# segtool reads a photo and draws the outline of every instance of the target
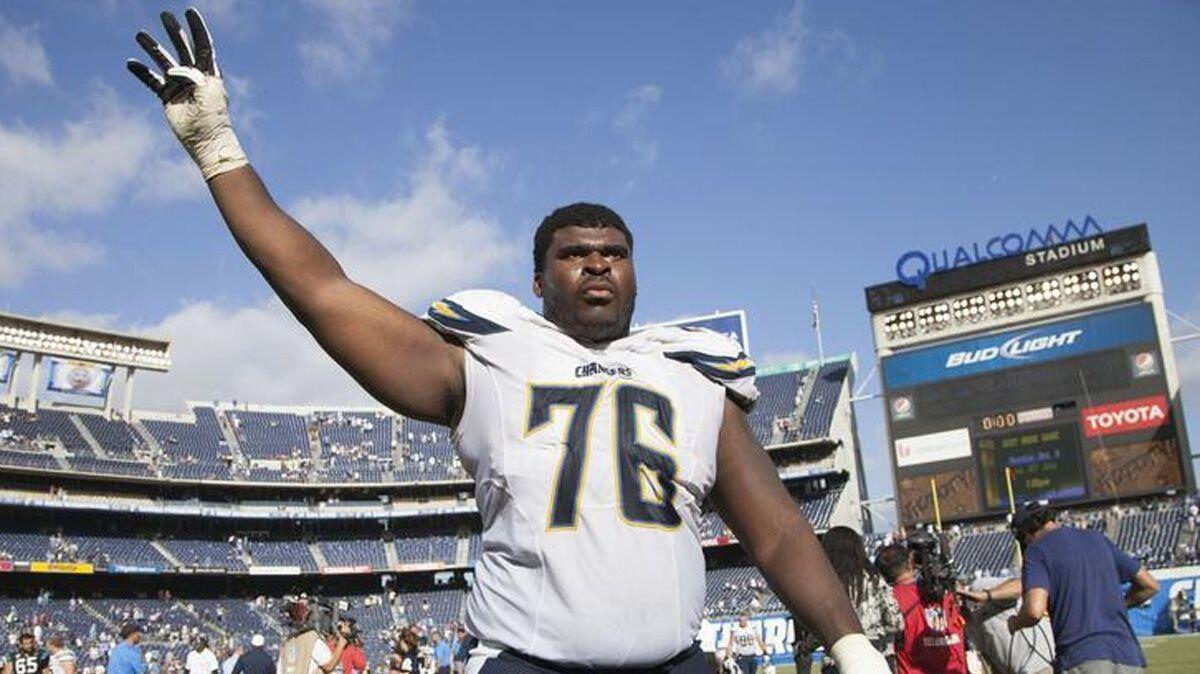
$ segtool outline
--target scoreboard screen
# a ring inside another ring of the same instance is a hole
[[[1046,323],[966,338],[886,356],[881,362],[896,475],[898,510],[903,524],[932,521],[934,488],[943,519],[1001,513],[1010,507],[1006,474],[1011,475],[1014,500],[1044,499],[1067,503],[1146,494],[1185,486],[1185,472],[1151,306],[1138,303]]]

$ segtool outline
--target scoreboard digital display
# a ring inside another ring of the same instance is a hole
[[[904,525],[933,520],[933,489],[944,520],[1007,512],[1009,500],[1005,474],[1011,474],[1014,500],[1046,499],[1066,503],[1148,494],[1186,485],[1182,452],[1167,385],[1153,312],[1149,304],[1137,303],[952,341],[885,356],[881,363],[896,476],[898,511]]]

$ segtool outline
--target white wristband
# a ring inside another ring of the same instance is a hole
[[[845,674],[890,674],[886,660],[872,645],[868,639],[861,633],[844,635],[829,648],[829,655],[837,665],[839,670]]]

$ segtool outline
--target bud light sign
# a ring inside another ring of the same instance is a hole
[[[1154,318],[1148,305],[1136,305],[1036,327],[1010,331],[916,350],[885,358],[883,368],[886,385],[890,389],[905,388],[939,380],[993,371],[1108,349],[1132,343],[1153,341],[1156,337]]]

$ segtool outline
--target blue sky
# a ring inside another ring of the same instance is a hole
[[[530,235],[538,220],[557,205],[586,198],[616,207],[635,230],[640,286],[638,319],[644,322],[721,309],[746,308],[756,355],[767,362],[815,354],[807,306],[812,292],[821,298],[827,351],[855,351],[868,368],[872,351],[862,287],[889,279],[897,255],[1092,215],[1105,227],[1148,221],[1173,310],[1200,320],[1200,267],[1194,265],[1200,207],[1200,5],[1186,2],[1101,3],[515,3],[250,2],[225,0],[200,4],[207,10],[243,144],[278,200],[332,248],[352,274],[415,311],[431,297],[469,286],[497,286],[528,300]],[[123,70],[124,58],[142,55],[132,39],[139,27],[159,33],[159,3],[16,0],[0,6],[0,235],[11,244],[0,252],[0,309],[164,334],[174,339],[175,373],[140,380],[139,405],[179,410],[183,398],[238,398],[272,402],[357,402],[364,397],[287,318],[225,231],[198,177],[168,132],[156,100]],[[1200,433],[1200,343],[1178,348],[1194,433]],[[860,430],[870,466],[886,467],[878,408],[860,405]],[[888,470],[869,470],[873,492],[890,493]]]

